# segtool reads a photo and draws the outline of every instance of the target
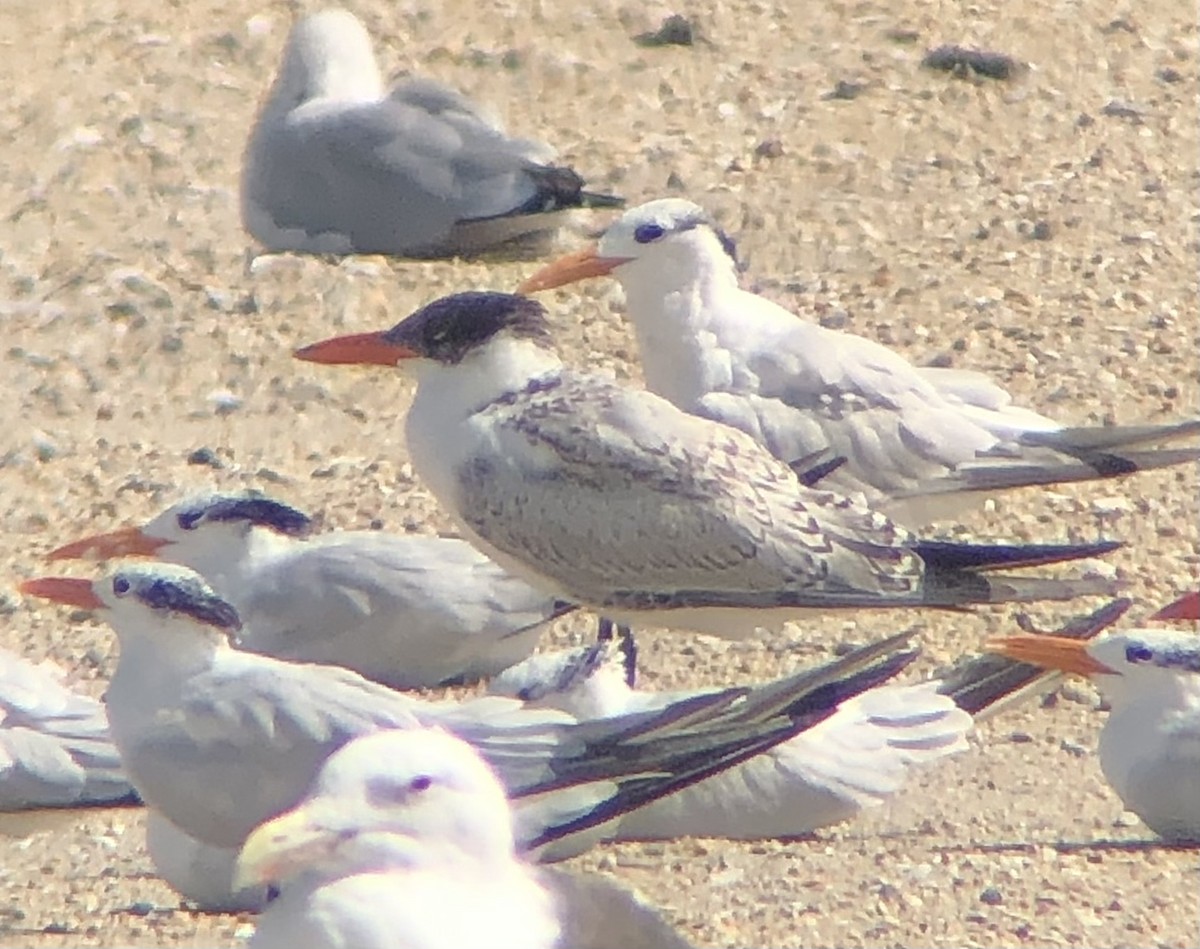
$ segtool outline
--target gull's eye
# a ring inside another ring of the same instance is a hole
[[[638,226],[634,232],[634,238],[638,243],[645,244],[654,242],[662,238],[665,234],[665,230],[661,225],[654,223],[647,223]]]
[[[123,597],[129,593],[131,589],[131,584],[129,580],[121,576],[113,578],[112,584],[112,588],[115,595],[119,597]]]
[[[1150,648],[1143,645],[1131,645],[1126,647],[1125,654],[1126,660],[1131,663],[1140,663],[1147,662],[1153,659],[1153,652]]]
[[[376,806],[404,806],[412,800],[412,796],[428,789],[434,783],[431,776],[422,774],[402,782],[389,779],[380,779],[368,782],[366,794],[368,800]]]

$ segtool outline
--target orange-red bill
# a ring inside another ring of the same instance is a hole
[[[1186,594],[1163,608],[1154,614],[1151,619],[1156,621],[1163,620],[1200,620],[1200,592],[1194,591]]]
[[[414,357],[418,354],[406,347],[390,343],[384,338],[386,333],[378,331],[340,336],[314,343],[296,350],[293,355],[300,360],[329,365],[377,365],[395,367],[401,360]]]
[[[521,283],[516,290],[520,294],[528,294],[554,288],[593,277],[606,275],[622,264],[628,262],[629,258],[609,258],[598,256],[597,248],[593,246],[581,251],[564,256],[548,264]]]
[[[61,604],[91,610],[102,608],[104,604],[95,592],[92,582],[86,579],[61,577],[45,577],[25,581],[20,584],[19,589],[23,594],[40,597]]]
[[[1013,636],[993,638],[986,643],[987,650],[1021,662],[1029,663],[1045,668],[1088,676],[1098,674],[1117,675],[1113,669],[1095,659],[1087,650],[1088,641],[1041,634],[1019,634]]]
[[[169,542],[165,539],[150,537],[136,527],[127,527],[107,533],[95,535],[59,547],[49,553],[45,559],[52,561],[71,559],[93,559],[102,560],[130,556],[155,556],[160,549]]]

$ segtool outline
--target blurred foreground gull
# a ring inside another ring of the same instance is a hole
[[[1007,392],[983,374],[959,369],[914,366],[902,356],[873,341],[808,322],[767,299],[740,289],[732,244],[700,207],[680,199],[663,199],[632,208],[609,227],[597,246],[553,262],[521,285],[526,293],[608,273],[620,281],[639,346],[647,388],[685,410],[746,431],[779,458],[789,462],[826,449],[848,460],[822,484],[844,492],[860,491],[899,521],[916,524],[954,512],[969,493],[1117,476],[1200,459],[1200,448],[1160,449],[1155,444],[1200,433],[1200,419],[1165,425],[1070,428],[1013,403]]]
[[[921,540],[862,503],[801,484],[792,470],[740,431],[681,411],[662,398],[600,376],[566,369],[554,348],[544,308],[532,299],[504,293],[460,293],[433,302],[389,330],[330,339],[301,349],[296,357],[319,363],[410,367],[419,384],[405,424],[409,458],[424,484],[481,550],[532,584],[612,618],[740,638],[796,618],[807,608],[943,607],[1107,594],[1112,585],[1103,580],[1034,578],[991,573],[992,568],[1029,566],[1098,555],[1120,546],[1107,543],[1071,545],[977,545]]]
[[[1092,678],[1112,707],[1101,732],[1099,748],[1101,770],[1128,810],[1137,814],[1149,828],[1168,841],[1200,841],[1200,637],[1193,632],[1146,628],[1111,634],[1090,643],[1027,635],[996,638],[989,645],[1001,655]],[[1186,597],[1182,604],[1172,604],[1154,617],[1197,618]]]
[[[198,495],[172,505],[147,524],[89,537],[54,550],[48,558],[150,556],[196,569],[237,610],[243,625],[239,648],[285,659],[338,665],[395,688],[420,688],[490,676],[532,654],[544,624],[571,607],[515,578],[460,539],[390,534],[382,531],[332,531],[310,537],[311,518],[289,505],[254,493]]]
[[[237,865],[239,886],[276,884],[282,891],[259,918],[250,946],[256,949],[332,949],[353,946],[357,949],[460,949],[485,946],[491,949],[579,949],[619,946],[670,949],[687,945],[653,910],[608,883],[602,920],[567,874],[533,868],[516,857],[509,808],[500,782],[471,746],[441,731],[417,730],[364,736],[353,741],[327,759],[310,793],[298,807],[259,827],[246,841]]]
[[[241,187],[243,225],[268,250],[342,254],[373,253],[413,256],[444,256],[482,251],[507,242],[553,231],[562,223],[560,212],[568,208],[621,206],[620,198],[583,191],[583,180],[570,168],[544,164],[554,153],[540,143],[508,137],[495,121],[457,91],[428,79],[410,79],[386,91],[365,26],[349,12],[333,8],[301,19],[291,31],[278,75],[254,124],[245,153]]]
[[[939,679],[912,685],[884,684],[843,702],[835,714],[820,724],[742,764],[623,816],[613,836],[616,840],[671,839],[688,835],[740,839],[793,837],[852,818],[865,808],[879,805],[901,790],[913,769],[967,749],[965,737],[973,723],[1019,696],[1046,690],[1055,676],[1038,667],[985,655],[963,661]],[[543,707],[559,708],[583,720],[654,709],[700,692],[652,692],[635,690],[636,654],[631,636],[590,646],[536,655],[492,680],[489,690]],[[1121,599],[1069,625],[1061,633],[1088,639],[1116,620],[1130,604]]]
[[[553,858],[581,851],[603,836],[603,828],[628,811],[748,759],[828,717],[842,701],[891,677],[915,657],[902,635],[865,648],[822,667],[753,688],[735,688],[678,702],[657,711],[583,723],[562,712],[527,708],[519,701],[493,696],[461,702],[428,702],[394,691],[337,667],[292,663],[235,649],[231,642],[241,627],[236,612],[191,570],[177,565],[128,563],[98,581],[56,577],[25,581],[22,592],[85,609],[101,610],[121,640],[119,660],[105,700],[111,730],[127,775],[145,803],[199,844],[226,849],[239,847],[254,827],[297,803],[330,753],[354,737],[387,728],[442,727],[471,742],[496,770],[514,801],[517,840],[522,849]]]
[[[89,805],[127,803],[136,799],[131,786],[122,773],[118,754],[110,739],[103,704],[64,685],[62,671],[47,663],[35,664],[5,650],[0,650],[0,812],[42,808],[68,808]]]

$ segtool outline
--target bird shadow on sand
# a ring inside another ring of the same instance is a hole
[[[943,853],[981,854],[1012,853],[1032,853],[1047,847],[1064,854],[1142,853],[1153,851],[1188,852],[1200,854],[1200,841],[1188,842],[1170,842],[1155,838],[1142,840],[1128,840],[1102,839],[1086,841],[1062,841],[1031,843],[1027,842],[1001,842],[982,844],[957,844],[934,847],[935,851]]]

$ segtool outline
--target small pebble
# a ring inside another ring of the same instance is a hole
[[[694,27],[691,21],[679,14],[672,14],[664,19],[658,29],[640,34],[634,38],[634,42],[643,47],[655,47],[671,45],[693,46],[698,36],[698,32]]]
[[[979,900],[984,903],[991,906],[1000,905],[1003,901],[1003,897],[1001,891],[994,887],[988,887],[981,892],[979,896]]]
[[[952,72],[959,76],[973,73],[990,79],[1007,80],[1023,68],[1024,64],[1005,54],[950,45],[945,45],[930,51],[922,61],[922,65],[928,68]]]
[[[215,469],[220,469],[224,467],[224,463],[220,460],[212,449],[205,447],[194,450],[187,457],[188,464],[209,466]]]

